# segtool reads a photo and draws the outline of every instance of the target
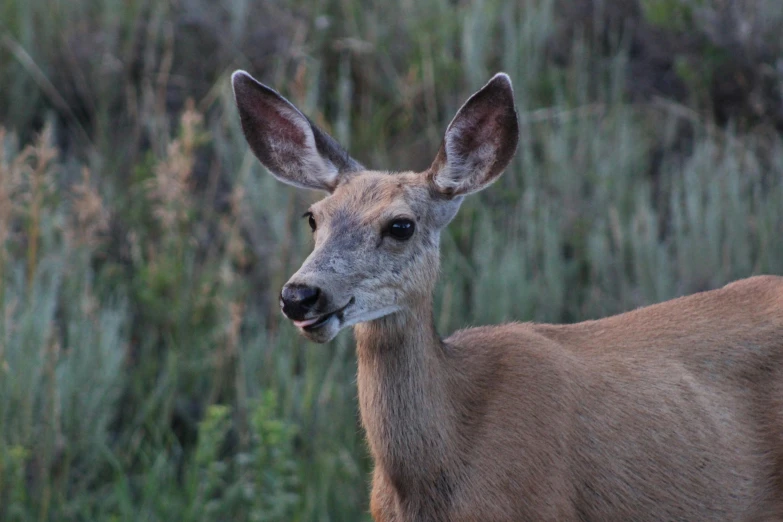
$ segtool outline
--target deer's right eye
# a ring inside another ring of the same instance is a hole
[[[302,216],[308,218],[308,222],[310,227],[313,232],[315,232],[317,228],[317,225],[313,215],[312,212],[307,212]]]

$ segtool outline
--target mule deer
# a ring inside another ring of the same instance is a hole
[[[231,77],[243,131],[254,154],[282,182],[330,193],[305,213],[315,237],[314,250],[281,291],[281,310],[308,339],[324,343],[352,324],[357,342],[359,399],[362,419],[375,465],[370,509],[376,521],[508,521],[783,520],[783,277],[762,276],[596,321],[570,325],[512,324],[465,329],[441,340],[433,325],[433,290],[439,270],[439,232],[453,219],[464,197],[495,182],[514,155],[519,135],[511,82],[506,74],[497,74],[462,106],[446,130],[444,141],[430,168],[422,173],[367,171],[288,101],[241,70]]]

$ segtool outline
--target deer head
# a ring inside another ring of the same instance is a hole
[[[511,81],[506,74],[498,73],[462,106],[448,127],[442,144],[430,168],[423,172],[390,172],[366,170],[333,140],[276,91],[256,81],[245,71],[237,71],[231,76],[244,134],[252,150],[264,166],[278,179],[293,186],[326,191],[329,195],[309,208],[305,215],[314,234],[315,249],[282,289],[280,300],[283,313],[310,339],[317,342],[328,342],[344,327],[372,320],[429,302],[437,276],[440,232],[454,217],[464,196],[485,188],[498,178],[515,153],[519,134]]]

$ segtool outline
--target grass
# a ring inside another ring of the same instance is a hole
[[[449,120],[464,99],[501,68],[513,78],[523,128],[518,155],[500,181],[489,190],[468,199],[442,241],[442,274],[436,297],[438,326],[444,333],[466,325],[516,320],[567,322],[599,317],[761,273],[783,273],[783,142],[767,127],[717,126],[698,98],[691,107],[669,99],[632,100],[625,91],[631,57],[621,34],[609,54],[586,32],[570,41],[572,60],[558,66],[548,52],[559,18],[552,0],[530,0],[514,5],[494,0],[455,4],[445,0],[406,3],[404,9],[379,0],[272,3],[226,2],[11,2],[2,5],[0,87],[8,106],[0,111],[0,390],[0,519],[9,521],[152,520],[367,520],[368,458],[357,416],[353,346],[349,332],[324,347],[306,343],[277,312],[277,291],[310,250],[308,228],[298,217],[314,195],[278,184],[252,157],[241,135],[228,82],[228,73],[239,66],[278,88],[346,145],[368,167],[396,169],[427,168]],[[670,3],[649,3],[659,23]]]

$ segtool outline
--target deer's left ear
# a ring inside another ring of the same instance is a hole
[[[342,175],[362,170],[362,166],[356,161],[332,138],[314,124],[290,102],[274,90],[258,82],[244,71],[236,71],[232,76],[232,84],[244,134],[251,149],[264,166],[279,180],[298,187],[323,190],[330,192],[336,188]]]
[[[497,179],[511,160],[516,150],[519,136],[519,128],[510,78],[504,73],[498,73],[480,90],[470,97],[458,112],[448,127],[441,147],[428,173],[437,191],[449,197],[460,196],[481,190]]]

